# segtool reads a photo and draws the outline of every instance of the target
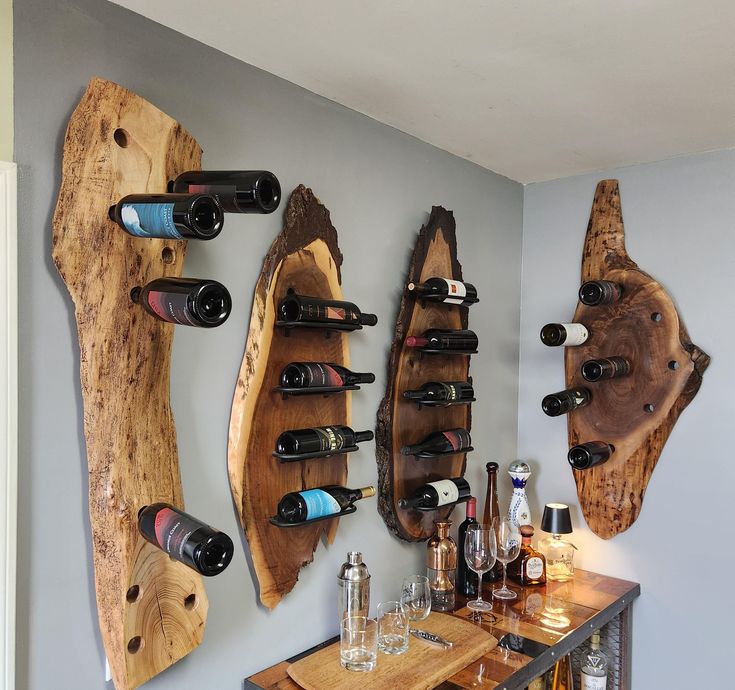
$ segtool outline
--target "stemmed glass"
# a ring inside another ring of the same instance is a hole
[[[519,554],[521,538],[517,526],[510,520],[506,518],[498,521],[496,530],[497,550],[497,560],[503,564],[503,583],[502,588],[493,590],[492,594],[493,598],[510,600],[517,598],[517,594],[508,588],[506,583],[507,571],[507,564],[514,560]]]
[[[495,532],[491,525],[470,524],[465,537],[464,551],[465,559],[469,568],[478,575],[478,595],[476,600],[468,601],[467,608],[476,611],[488,611],[492,609],[492,603],[482,600],[482,576],[494,566],[496,559],[496,537]]]

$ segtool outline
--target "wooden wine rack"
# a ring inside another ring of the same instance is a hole
[[[124,195],[136,192],[165,192],[168,181],[184,171],[200,168],[201,150],[194,138],[172,119],[135,94],[111,82],[94,77],[70,119],[64,143],[62,181],[53,221],[53,258],[74,302],[80,350],[80,372],[89,473],[89,505],[98,614],[104,646],[116,690],[132,690],[188,654],[201,643],[209,605],[200,575],[144,540],[137,530],[137,514],[141,507],[156,502],[167,502],[183,508],[175,429],[169,398],[170,356],[174,326],[154,319],[131,301],[130,290],[158,277],[181,275],[186,249],[186,242],[133,238],[108,219],[108,208]]]
[[[404,289],[398,313],[389,363],[386,393],[378,410],[376,432],[376,451],[379,480],[379,511],[386,525],[396,536],[407,541],[427,540],[434,532],[434,520],[447,520],[454,506],[448,506],[429,512],[399,509],[397,502],[425,483],[464,475],[466,461],[466,453],[420,460],[400,454],[402,445],[416,443],[433,431],[462,427],[470,431],[471,421],[470,405],[419,408],[416,403],[403,398],[404,391],[418,388],[427,381],[465,381],[469,375],[469,356],[444,354],[426,355],[403,343],[408,335],[419,335],[428,329],[467,329],[469,309],[460,306],[420,301]],[[442,207],[433,207],[428,222],[419,232],[405,283],[420,283],[435,275],[462,281],[462,270],[458,260],[454,216]]]
[[[573,470],[580,502],[587,523],[598,536],[607,539],[629,528],[639,516],[646,488],[668,437],[680,414],[698,392],[710,357],[692,343],[672,300],[661,285],[636,265],[627,255],[618,180],[603,180],[597,186],[583,249],[581,281],[606,280],[622,285],[622,298],[613,304],[590,306],[578,303],[573,320],[587,326],[591,336],[582,346],[566,347],[565,358],[567,388],[585,386],[592,391],[592,403],[568,414],[569,446],[595,440],[605,441],[615,447],[614,453],[606,463],[581,471]],[[630,375],[595,383],[586,382],[579,371],[585,360],[620,355],[631,363]]]

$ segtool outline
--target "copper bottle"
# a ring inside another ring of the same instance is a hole
[[[431,609],[437,611],[450,611],[454,609],[455,603],[455,582],[457,563],[457,545],[449,534],[451,521],[435,522],[437,532],[427,543],[427,573],[431,594]]]

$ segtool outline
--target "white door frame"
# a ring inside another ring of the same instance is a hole
[[[3,587],[0,597],[0,684],[8,690],[15,688],[15,622],[16,566],[17,492],[17,169],[14,163],[0,161],[0,575]]]

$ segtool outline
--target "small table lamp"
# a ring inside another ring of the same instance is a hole
[[[573,578],[574,572],[573,559],[576,548],[572,543],[562,539],[562,535],[573,533],[568,505],[557,503],[550,503],[545,505],[540,530],[549,533],[553,536],[544,539],[539,542],[539,550],[546,556],[547,566],[547,579],[553,581],[567,581]]]

